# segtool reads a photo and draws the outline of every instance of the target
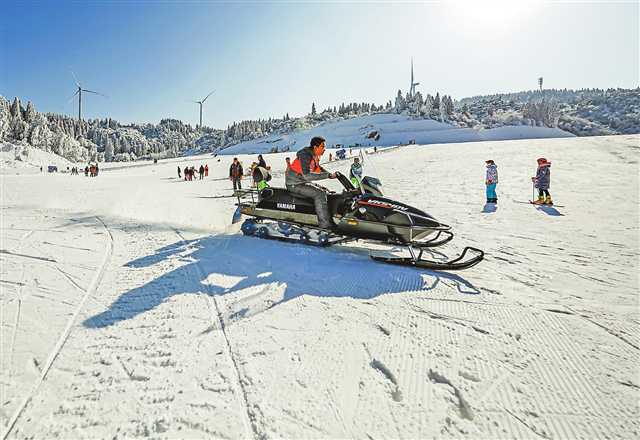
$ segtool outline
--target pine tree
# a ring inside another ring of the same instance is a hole
[[[104,150],[106,162],[107,161],[112,161],[114,156],[114,148],[113,143],[110,138],[107,138],[105,146],[105,152]]]
[[[24,116],[25,121],[29,123],[33,122],[36,116],[36,111],[34,106],[30,100],[27,105],[27,107],[25,111]]]
[[[22,110],[20,101],[18,97],[15,97],[13,103],[11,107],[11,114],[13,118],[18,120],[22,120]]]

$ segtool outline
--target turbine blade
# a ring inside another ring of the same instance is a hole
[[[76,76],[72,70],[71,73],[77,86],[80,88],[81,88],[81,86],[78,81]]]
[[[75,90],[77,91],[72,95],[68,101],[69,104],[73,99],[74,99],[77,94],[78,96],[79,90]]]
[[[108,96],[101,93],[85,89],[82,89],[82,91],[90,93],[92,93],[105,97],[109,98],[108,97]]]
[[[210,95],[214,93],[214,91],[210,92],[202,101],[203,104],[206,100],[207,100]]]

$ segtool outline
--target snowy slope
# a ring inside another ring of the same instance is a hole
[[[16,159],[16,148],[20,152],[24,151],[24,147],[5,142],[0,144],[0,174],[14,174],[39,173],[41,166],[46,171],[48,165],[56,165],[59,171],[66,171],[66,167],[73,167],[74,165],[66,159],[53,153],[31,147],[27,147],[28,154],[19,154],[20,159]]]
[[[187,182],[175,178],[176,162],[110,170],[95,178],[65,175],[11,175],[2,177],[0,246],[2,426],[7,438],[464,438],[635,438],[640,429],[640,337],[638,303],[638,187],[639,135],[412,146],[365,156],[365,172],[380,177],[386,195],[421,208],[453,226],[457,239],[436,251],[452,255],[468,244],[486,250],[486,260],[472,269],[455,273],[424,271],[372,262],[360,243],[322,249],[244,237],[230,223],[234,200],[211,197],[230,193],[229,158],[195,157],[178,163],[197,166],[206,161],[211,170],[207,180]],[[525,202],[531,197],[531,176],[540,155],[553,161],[551,194],[562,207],[538,209]],[[500,175],[497,211],[484,204],[484,159],[495,159]],[[281,184],[285,153],[264,157],[274,170],[274,185]],[[347,161],[327,164],[331,170],[347,171]],[[240,156],[246,163],[255,157]]]
[[[358,144],[364,146],[390,146],[404,144],[414,141],[418,144],[469,142],[488,140],[502,140],[532,138],[553,138],[572,137],[573,135],[558,129],[542,127],[516,126],[482,130],[455,127],[449,124],[426,119],[413,119],[407,115],[379,114],[338,121],[326,122],[314,128],[283,135],[273,135],[241,143],[222,150],[222,154],[238,154],[267,153],[277,146],[280,152],[287,147],[294,151],[307,145],[313,136],[321,136],[327,139],[327,146],[339,144],[346,146]],[[374,131],[380,134],[379,141],[366,137]]]

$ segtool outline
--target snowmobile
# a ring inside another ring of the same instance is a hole
[[[362,179],[360,187],[356,188],[347,177],[337,172],[336,177],[344,188],[342,192],[328,192],[328,204],[335,226],[329,230],[319,228],[313,199],[293,195],[285,188],[270,187],[259,190],[242,190],[237,192],[237,207],[232,223],[238,223],[244,215],[250,217],[243,222],[241,230],[245,236],[300,242],[311,245],[326,246],[357,240],[362,240],[408,249],[409,256],[384,255],[369,254],[372,259],[387,263],[437,270],[456,270],[469,268],[481,262],[485,252],[473,247],[466,247],[458,257],[447,261],[430,260],[423,257],[425,249],[440,246],[452,240],[454,236],[449,225],[441,223],[423,211],[383,196],[379,179],[367,176]]]

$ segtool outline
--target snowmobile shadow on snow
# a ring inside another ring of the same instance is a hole
[[[349,297],[359,299],[369,299],[385,294],[435,289],[441,281],[448,287],[464,294],[480,294],[479,290],[461,276],[445,272],[422,270],[401,266],[390,266],[383,263],[372,264],[367,251],[358,249],[322,248],[263,240],[237,235],[221,235],[183,242],[178,242],[160,249],[156,253],[127,263],[126,268],[146,268],[171,259],[189,262],[162,275],[146,284],[123,293],[107,310],[85,320],[83,326],[91,328],[102,328],[130,319],[153,309],[171,297],[185,294],[238,295],[238,304],[247,299],[247,294],[252,297],[269,296],[269,305],[256,312],[261,312],[303,295],[323,297]],[[244,307],[229,315],[229,320],[255,314]]]

